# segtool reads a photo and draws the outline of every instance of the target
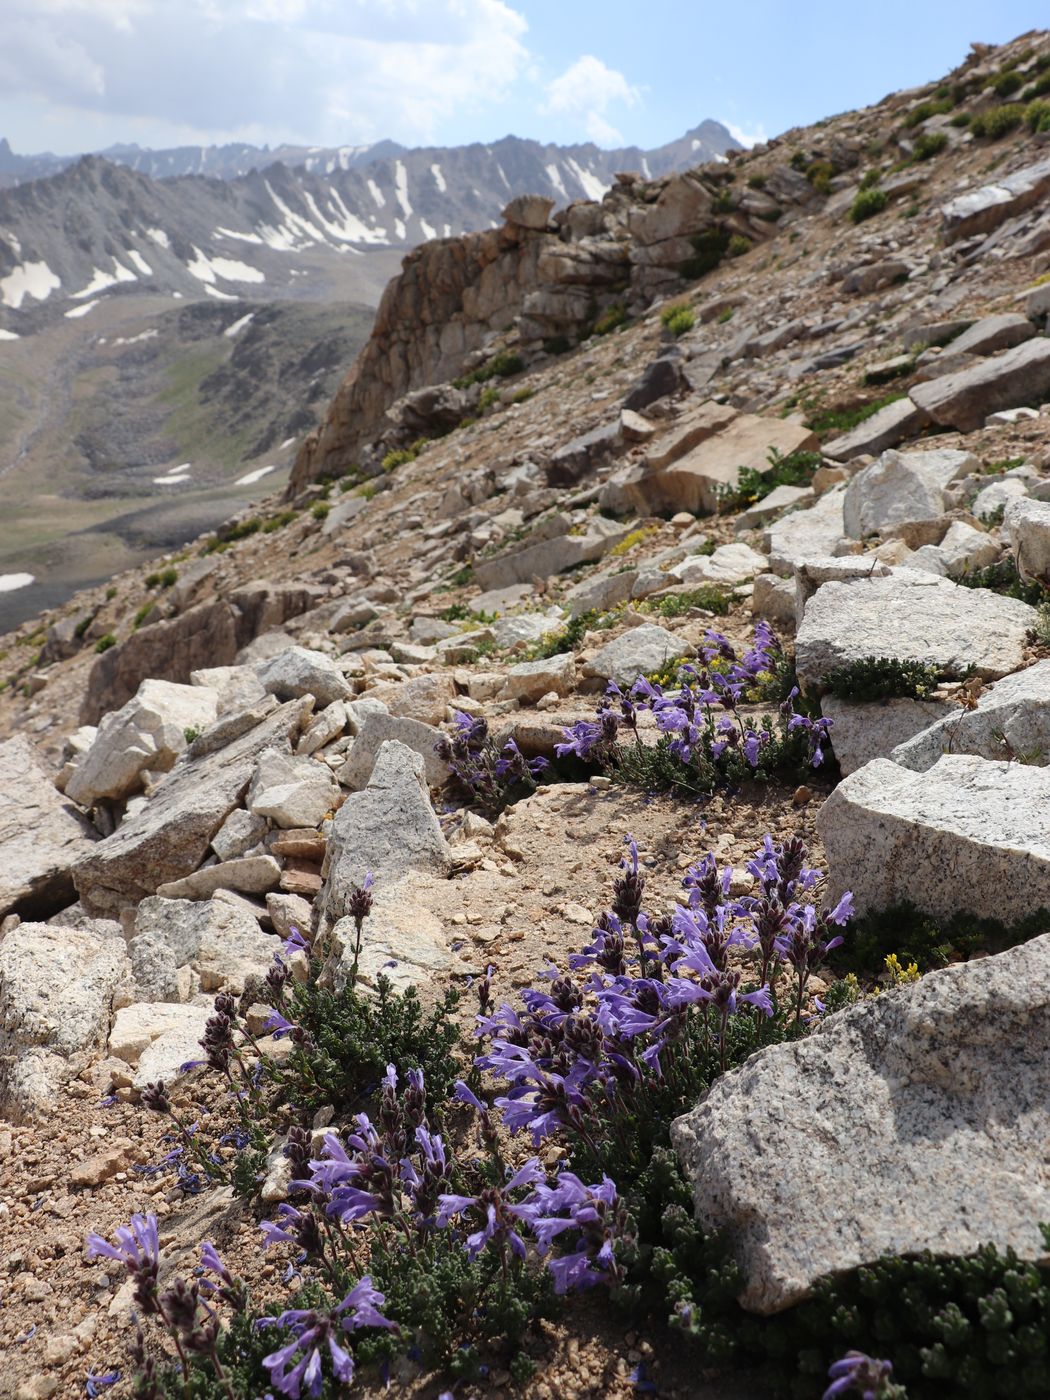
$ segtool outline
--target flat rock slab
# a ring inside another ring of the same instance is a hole
[[[371,710],[366,714],[343,765],[336,772],[341,787],[362,790],[370,781],[378,755],[384,743],[394,741],[416,752],[423,760],[427,784],[434,788],[441,788],[450,776],[449,766],[435,753],[435,745],[442,736],[439,729],[412,718]]]
[[[1010,502],[1006,509],[1003,522],[1003,535],[1010,540],[1015,563],[1022,577],[1046,583],[1050,582],[1050,502],[1025,498],[1019,498]]]
[[[933,574],[898,567],[887,576],[823,584],[808,602],[796,638],[796,670],[805,685],[817,686],[834,667],[869,657],[884,657],[930,663],[949,675],[962,676],[971,666],[981,679],[998,679],[1023,665],[1026,633],[1037,624],[1037,610],[1019,601],[981,589],[969,589]]]
[[[881,909],[906,901],[940,918],[963,912],[1011,923],[1041,907],[1050,908],[1050,770],[1016,763],[994,762],[971,755],[943,755],[925,773],[903,768],[886,758],[877,758],[843,780],[821,807],[816,823],[825,845],[831,901],[851,889],[858,911]]]
[[[942,210],[944,240],[950,242],[977,234],[990,232],[1008,219],[1037,203],[1050,189],[1050,158],[1017,171],[996,182],[958,196],[947,203]]]
[[[839,487],[826,492],[808,509],[790,512],[772,524],[763,536],[763,547],[769,555],[769,569],[782,577],[791,577],[799,563],[811,558],[832,556],[843,544],[845,535],[843,511],[845,488]]]
[[[0,743],[0,918],[13,911],[27,917],[48,917],[72,903],[76,897],[70,868],[90,851],[98,835],[76,808],[62,797],[32,745],[20,736]]]
[[[906,397],[888,404],[850,431],[824,444],[821,450],[824,456],[836,461],[849,461],[854,457],[866,454],[876,454],[916,436],[929,421],[928,414]]]
[[[965,1256],[989,1241],[1033,1261],[1046,1253],[1038,1226],[1050,1213],[1050,1178],[1045,1159],[1050,1116],[1050,938],[1045,935],[1007,953],[930,973],[917,985],[892,992],[828,1019],[808,1039],[759,1051],[742,1067],[718,1079],[700,1106],[672,1123],[672,1139],[692,1185],[697,1219],[706,1230],[726,1230],[746,1279],[741,1301],[754,1312],[774,1313],[804,1298],[819,1277],[873,1262],[882,1256],[931,1250],[940,1255]]]
[[[269,747],[288,749],[297,737],[313,706],[310,698],[288,702],[235,741],[199,758],[186,754],[158,786],[141,811],[129,819],[76,863],[72,874],[82,901],[90,913],[116,916],[125,905],[136,904],[161,886],[193,874],[205,859],[211,840],[232,810],[239,806],[252,778],[259,754]]]
[[[995,412],[1045,398],[1050,391],[1050,339],[1037,337],[971,367],[914,386],[910,393],[911,399],[937,423],[964,432],[970,432],[982,427],[986,417]]]
[[[945,753],[971,755],[994,760],[1016,759],[1038,766],[1050,766],[1050,660],[1045,660],[1000,680],[983,692],[972,711],[956,705],[939,721],[899,744],[888,756],[897,764],[918,771],[927,771]]]
[[[898,745],[927,729],[946,716],[960,714],[959,707],[946,702],[924,701],[905,697],[865,703],[856,703],[826,694],[821,701],[821,712],[832,723],[831,742],[843,776],[848,775],[875,758],[889,757]]]

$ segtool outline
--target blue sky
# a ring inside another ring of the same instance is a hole
[[[567,143],[593,139],[604,145],[659,146],[709,116],[750,137],[771,135],[940,76],[965,58],[971,40],[999,43],[1050,19],[1044,0],[887,0],[866,7],[825,0],[752,0],[747,4],[706,0],[431,0],[4,0],[0,12],[0,130],[18,151],[96,149],[120,140],[155,146],[229,141],[359,144],[390,136],[407,144],[454,144],[514,134]]]

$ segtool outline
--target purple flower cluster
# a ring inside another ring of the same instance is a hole
[[[877,1360],[861,1352],[851,1351],[829,1368],[830,1384],[824,1393],[823,1400],[833,1400],[842,1395],[855,1394],[863,1400],[889,1400],[890,1396],[902,1393],[891,1381],[893,1366],[888,1360]]]
[[[815,768],[822,765],[831,722],[795,712],[796,686],[781,707],[778,719],[743,717],[739,707],[781,663],[781,647],[768,623],[758,622],[753,646],[741,657],[723,634],[709,629],[701,651],[704,667],[683,666],[684,683],[673,693],[641,676],[626,695],[614,682],[609,685],[593,721],[579,721],[564,731],[564,741],[555,747],[559,758],[572,755],[589,762],[608,762],[615,757],[620,730],[627,727],[638,738],[638,715],[644,711],[651,713],[670,753],[684,765],[714,765],[724,771],[734,757],[750,770],[758,769],[766,752],[781,738],[801,739],[806,760]]]
[[[344,1139],[334,1132],[325,1134],[321,1156],[308,1162],[306,1174],[292,1185],[307,1194],[308,1202],[301,1209],[286,1202],[278,1208],[278,1219],[261,1223],[265,1245],[290,1242],[323,1267],[332,1251],[352,1253],[354,1230],[367,1229],[390,1232],[412,1250],[425,1240],[444,1239],[449,1248],[462,1249],[472,1261],[490,1261],[497,1272],[524,1265],[530,1254],[545,1256],[558,1293],[618,1279],[615,1243],[630,1227],[611,1180],[587,1187],[573,1173],[561,1172],[552,1187],[539,1160],[532,1157],[496,1185],[477,1161],[457,1160],[440,1134],[428,1127],[422,1074],[410,1070],[404,1094],[398,1097],[396,1072],[389,1066],[376,1123],[362,1112]],[[464,1082],[456,1084],[455,1097],[475,1111],[484,1141],[495,1142],[489,1109]],[[553,1242],[564,1233],[573,1246],[570,1254],[554,1253]]]
[[[373,1287],[371,1277],[366,1275],[330,1311],[293,1309],[277,1315],[256,1319],[255,1328],[279,1327],[291,1332],[291,1340],[262,1359],[276,1390],[291,1400],[299,1400],[304,1391],[309,1396],[320,1395],[323,1383],[322,1356],[327,1352],[333,1376],[344,1385],[353,1379],[354,1363],[351,1353],[342,1343],[339,1335],[365,1328],[396,1329],[396,1324],[378,1312],[386,1299]]]
[[[683,879],[684,901],[659,918],[643,912],[644,883],[633,839],[614,888],[613,908],[599,915],[592,943],[569,959],[569,975],[553,970],[545,986],[524,991],[520,1010],[506,1003],[478,1017],[478,1033],[489,1043],[476,1065],[498,1076],[508,1088],[494,1101],[510,1131],[529,1131],[536,1146],[549,1134],[567,1129],[586,1142],[606,1133],[609,1123],[656,1085],[679,1084],[684,1096],[700,1087],[699,1068],[714,1052],[725,1069],[730,1020],[740,1014],[772,1016],[776,984],[786,965],[796,973],[795,1016],[800,1021],[808,977],[842,938],[834,930],[849,918],[852,903],[846,894],[832,910],[819,910],[806,897],[821,877],[805,865],[806,847],[798,840],[778,847],[768,835],[748,866],[759,892],[736,899],[730,897],[731,870],[720,870],[711,854],[689,869]]]
[[[454,713],[454,732],[435,743],[435,753],[449,765],[455,779],[467,790],[480,805],[494,811],[501,809],[515,788],[523,787],[531,789],[548,764],[542,756],[527,761],[512,738],[500,747],[490,734],[484,718],[471,716],[457,709]]]

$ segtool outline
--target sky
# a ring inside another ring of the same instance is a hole
[[[0,0],[0,131],[18,152],[80,153],[120,142],[156,147],[220,143],[354,145],[390,138],[408,145],[454,145],[512,134],[565,144],[592,140],[605,147],[662,145],[710,116],[724,122],[746,143],[876,100],[891,91],[935,80],[964,59],[971,41],[998,43],[1050,21],[1047,0],[884,0],[876,5],[845,4],[838,0],[482,0]]]

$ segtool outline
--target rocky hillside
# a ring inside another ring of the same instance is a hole
[[[623,180],[599,202],[512,201],[500,228],[414,252],[383,299],[370,340],[299,455],[292,486],[181,550],[89,590],[5,638],[0,723],[0,1134],[10,1378],[15,1396],[131,1393],[134,1374],[161,1395],[210,1394],[384,1394],[384,1376],[410,1396],[820,1396],[1042,1396],[1050,1386],[1046,1070],[1050,1048],[1050,336],[1050,33],[975,51],[944,79],[677,177]]]

